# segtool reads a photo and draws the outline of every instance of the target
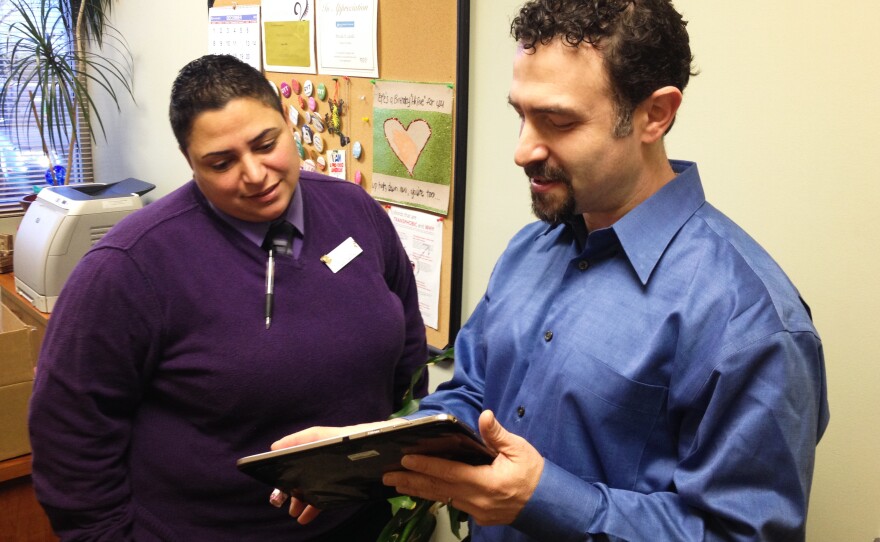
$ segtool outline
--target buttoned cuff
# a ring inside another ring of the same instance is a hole
[[[543,471],[536,490],[511,526],[530,536],[545,540],[556,540],[561,542],[584,540],[602,497],[601,492],[593,486],[549,461],[545,460]]]

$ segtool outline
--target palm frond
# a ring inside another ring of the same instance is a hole
[[[121,98],[126,94],[134,101],[132,82],[132,56],[127,44],[119,32],[107,22],[113,0],[41,0],[32,7],[31,3],[20,0],[9,0],[19,17],[2,28],[6,36],[4,52],[8,68],[7,78],[0,90],[0,103],[12,103],[13,116],[19,117],[29,110],[29,100],[37,110],[36,120],[29,118],[14,118],[16,125],[38,123],[51,148],[61,152],[81,134],[95,142],[95,125],[105,139],[104,125],[90,87],[103,90],[119,111]],[[74,27],[81,5],[83,9],[81,40],[77,41]],[[80,112],[86,121],[77,129]]]

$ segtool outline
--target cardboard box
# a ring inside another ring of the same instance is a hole
[[[35,331],[33,327],[23,324],[6,305],[0,305],[0,461],[30,453],[29,439],[27,425],[28,404],[33,386],[35,360],[32,345],[32,336]]]
[[[0,251],[13,251],[13,244],[14,238],[12,234],[0,234]]]

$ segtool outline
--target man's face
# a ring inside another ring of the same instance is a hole
[[[270,221],[281,215],[287,208],[299,179],[299,159],[288,120],[276,110],[255,99],[239,98],[230,101],[223,109],[203,112],[195,118],[184,154],[193,171],[193,177],[199,188],[210,202],[223,212],[245,221],[258,222]]]
[[[515,58],[509,100],[521,119],[520,137],[514,161],[523,168],[530,181],[534,212],[541,219],[555,224],[575,214],[584,214],[591,229],[609,226],[634,206],[632,202],[639,198],[641,150],[637,131],[619,139],[613,135],[616,116],[615,106],[601,57],[592,46],[584,44],[578,47],[567,46],[558,38],[546,45],[537,44],[535,52],[528,53],[520,49]]]

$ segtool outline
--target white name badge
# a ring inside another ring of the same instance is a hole
[[[348,264],[356,257],[363,252],[362,248],[355,242],[353,238],[349,237],[331,252],[321,257],[321,261],[325,263],[332,272],[336,273]]]

